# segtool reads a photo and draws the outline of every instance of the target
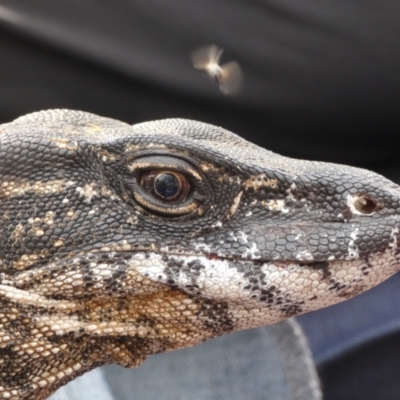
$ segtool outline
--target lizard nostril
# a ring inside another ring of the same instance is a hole
[[[359,196],[361,197],[356,198],[353,203],[355,210],[362,214],[371,214],[376,210],[378,206],[377,202],[368,198],[364,196]]]

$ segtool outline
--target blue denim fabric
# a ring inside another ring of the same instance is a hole
[[[400,331],[400,274],[397,274],[382,284],[361,295],[342,303],[301,316],[297,320],[301,325],[308,339],[316,363],[321,364],[341,355],[354,348],[370,341],[390,334],[396,331]]]
[[[78,378],[65,386],[61,387],[56,393],[49,398],[49,400],[119,400],[114,398],[111,393],[110,389],[104,376],[104,372],[102,368],[97,368]]]
[[[289,322],[266,328],[261,328],[234,333],[209,341],[197,346],[159,355],[152,356],[137,369],[127,369],[114,365],[108,366],[95,370],[72,382],[52,396],[51,400],[129,400],[133,399],[148,400],[240,400],[244,399],[261,400],[319,400],[319,388],[309,388],[304,382],[310,381],[310,359],[304,356],[304,342],[295,335]]]

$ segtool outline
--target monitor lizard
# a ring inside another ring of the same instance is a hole
[[[347,166],[286,158],[263,149],[221,128],[185,119],[170,119],[133,125],[79,111],[51,110],[31,114],[0,126],[0,271],[0,399],[45,399],[60,386],[94,367],[109,363],[132,367],[139,366],[148,355],[193,345],[228,332],[270,324],[350,298],[383,281],[399,269],[400,187],[373,172]]]

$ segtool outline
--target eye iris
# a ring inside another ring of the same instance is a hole
[[[160,196],[164,198],[169,199],[173,198],[179,194],[181,189],[181,183],[177,176],[169,173],[162,173],[157,176],[154,182],[154,189],[156,193]]]

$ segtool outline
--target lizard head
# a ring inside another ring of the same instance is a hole
[[[223,129],[195,121],[172,119],[133,125],[77,111],[54,110],[32,114],[0,127],[0,267],[1,275],[0,294],[2,322],[0,330],[0,393],[12,399],[43,398],[72,378],[96,366],[112,362],[127,366],[138,366],[147,355],[195,344],[226,332],[269,324],[344,300],[370,288],[398,271],[398,243],[400,223],[400,190],[397,185],[372,172],[345,166],[286,158],[260,148]]]

